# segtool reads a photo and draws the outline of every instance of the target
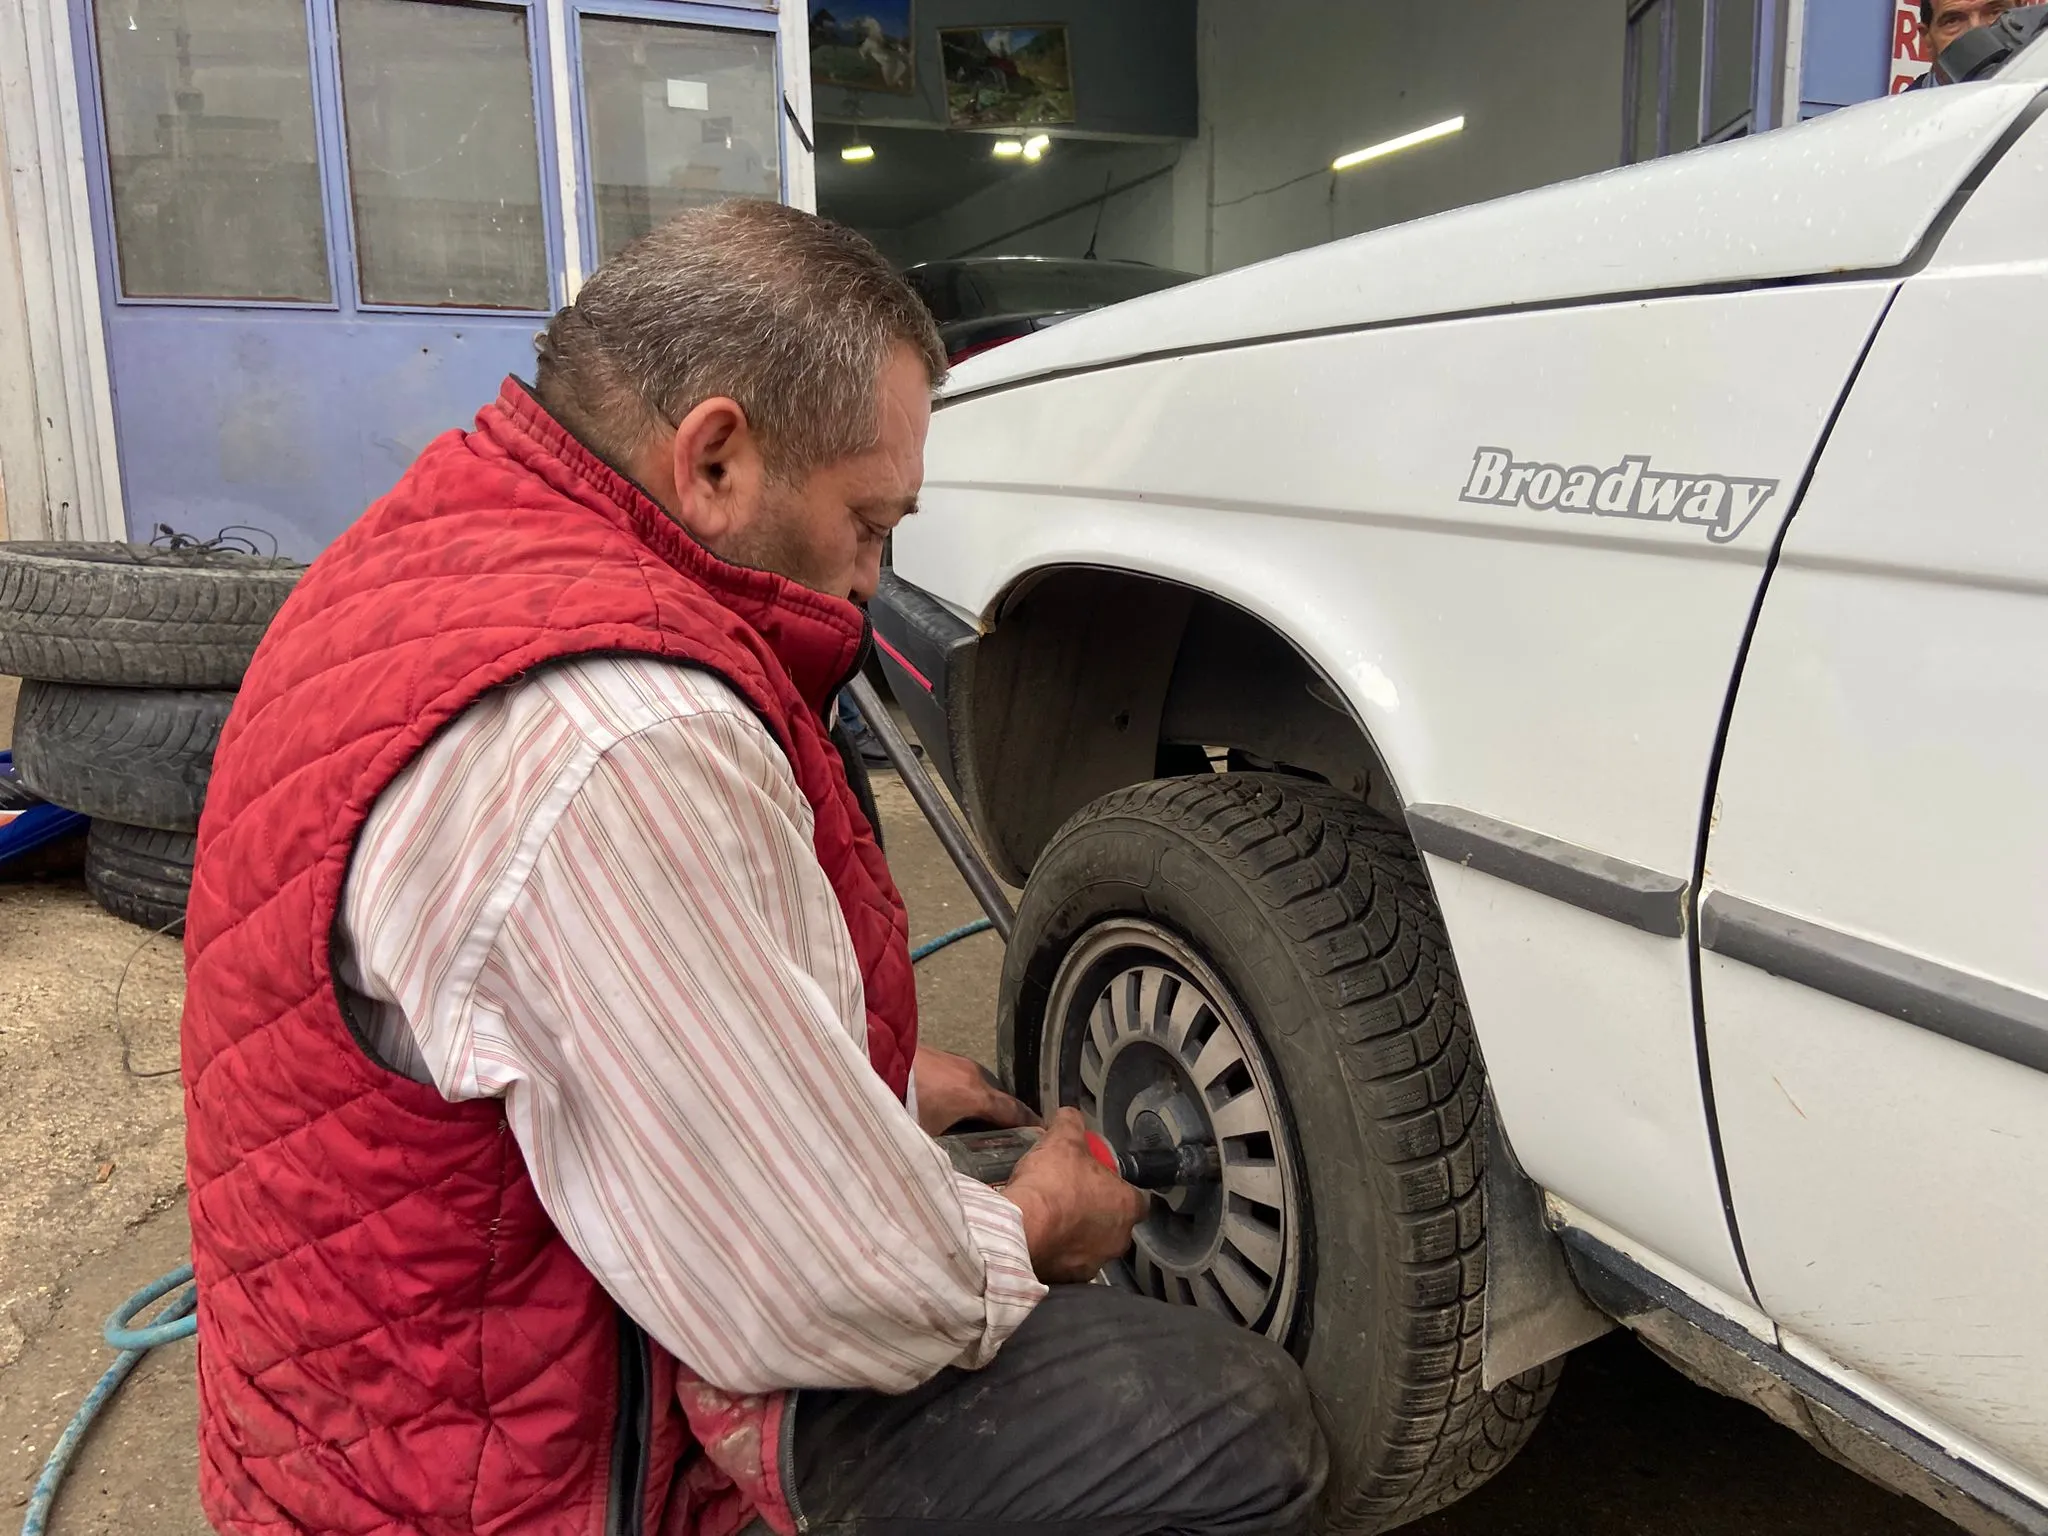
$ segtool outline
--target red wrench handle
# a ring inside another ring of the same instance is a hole
[[[1118,1156],[1105,1140],[1097,1133],[1091,1131],[1086,1134],[1091,1155],[1105,1168],[1121,1176],[1123,1172]]]

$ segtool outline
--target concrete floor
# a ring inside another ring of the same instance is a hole
[[[181,977],[176,946],[101,914],[75,886],[0,887],[0,1079],[9,1089],[0,1125],[0,1377],[0,1528],[25,1499],[49,1447],[110,1355],[98,1337],[102,1320],[133,1288],[182,1262],[188,1238],[181,1192],[181,1100],[174,1070]],[[1455,1509],[1407,1528],[1418,1536],[1937,1536],[1955,1528],[1826,1461],[1754,1411],[1691,1386],[1620,1335],[1578,1353],[1543,1428],[1509,1471]],[[50,1527],[59,1536],[206,1536],[196,1499],[191,1346],[174,1344],[145,1360],[83,1448]],[[919,967],[925,1039],[988,1060],[1000,948],[991,935],[963,941]],[[980,915],[900,786],[886,774],[877,785],[893,865],[910,905],[913,943]]]

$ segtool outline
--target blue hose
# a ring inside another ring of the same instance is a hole
[[[197,1329],[196,1296],[192,1266],[186,1265],[165,1275],[131,1296],[108,1320],[103,1331],[107,1344],[122,1352],[89,1393],[49,1457],[30,1497],[21,1536],[45,1536],[48,1514],[72,1460],[91,1425],[149,1349],[194,1335]],[[913,964],[963,939],[990,930],[992,923],[984,917],[941,934],[911,951]],[[183,1284],[188,1287],[165,1307],[153,1324],[133,1326],[135,1316]]]
[[[991,929],[993,925],[988,919],[983,918],[946,932],[917,947],[911,954],[911,959],[914,964],[943,949],[963,939]]]
[[[21,1536],[44,1536],[50,1509],[72,1460],[91,1425],[149,1349],[196,1333],[196,1285],[187,1285],[193,1278],[193,1268],[186,1264],[133,1294],[108,1320],[103,1331],[108,1344],[122,1351],[89,1393],[48,1458],[29,1499]],[[135,1316],[181,1285],[187,1286],[161,1311],[155,1324],[133,1327]]]

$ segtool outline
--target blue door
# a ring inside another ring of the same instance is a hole
[[[242,527],[286,554],[310,558],[383,493],[435,434],[467,423],[509,372],[531,377],[533,339],[583,270],[676,208],[729,195],[779,196],[782,182],[775,17],[767,11],[638,0],[586,5],[545,0],[75,0],[80,52],[117,434],[130,536],[146,538],[158,524],[202,536]]]

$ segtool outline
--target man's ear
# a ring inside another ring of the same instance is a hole
[[[678,425],[672,447],[677,519],[701,542],[712,545],[731,535],[742,523],[757,498],[752,493],[760,472],[758,446],[743,408],[730,398],[715,397],[697,404]]]

